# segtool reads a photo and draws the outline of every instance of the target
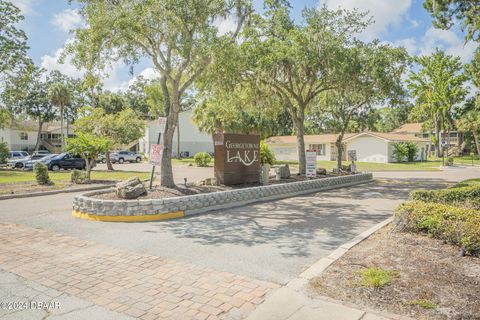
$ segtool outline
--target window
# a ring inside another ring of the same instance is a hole
[[[20,140],[28,140],[28,133],[26,132],[21,132],[20,135]]]
[[[324,144],[310,144],[309,147],[310,150],[316,150],[317,154],[317,155],[324,156],[326,153],[326,145]]]

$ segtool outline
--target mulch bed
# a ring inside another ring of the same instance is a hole
[[[155,185],[153,190],[148,190],[147,194],[136,199],[158,199],[176,197],[182,196],[223,191],[251,187],[261,186],[261,183],[252,183],[250,184],[244,184],[232,186],[218,185],[203,185],[187,184],[187,186],[182,185],[178,185],[174,188],[168,188]],[[311,180],[312,178],[306,178],[305,176],[293,175],[287,179],[275,180],[275,178],[270,178],[269,185]],[[115,192],[108,193],[104,193],[91,196],[94,198],[109,200],[124,200],[116,196]],[[318,176],[314,179],[322,179],[328,177],[340,176],[337,174],[327,173],[329,174]]]
[[[380,230],[369,238],[353,248],[331,266],[319,277],[312,280],[310,284],[312,296],[319,295],[326,296],[360,306],[364,306],[393,313],[409,316],[416,319],[480,319],[480,257],[461,256],[459,248],[422,235],[393,231],[393,226],[389,225]],[[371,267],[397,271],[399,276],[394,278],[390,284],[381,288],[370,288],[359,285],[360,276],[357,272]],[[420,299],[431,301],[437,306],[432,309],[425,309],[411,303]]]

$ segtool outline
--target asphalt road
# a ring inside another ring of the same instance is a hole
[[[418,188],[444,187],[449,183],[470,178],[480,178],[480,167],[479,168],[451,169],[445,172],[387,173],[376,174],[379,180],[373,183],[321,193],[239,207],[176,220],[142,223],[112,223],[78,220],[71,217],[71,205],[74,194],[63,194],[31,198],[6,200],[0,201],[0,222],[24,224],[32,227],[41,228],[134,251],[192,263],[251,277],[283,284],[322,257],[327,255],[338,246],[391,215],[395,207],[404,200],[411,189]]]

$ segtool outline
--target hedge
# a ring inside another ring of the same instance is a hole
[[[476,185],[468,187],[456,188],[437,190],[415,190],[410,193],[409,199],[413,201],[419,201],[449,204],[453,205],[454,204],[464,207],[467,207],[475,209],[480,209],[480,185]]]
[[[480,211],[472,209],[437,203],[416,201],[412,201],[403,204],[397,208],[395,215],[397,226],[402,230],[414,232],[423,232],[429,234],[435,238],[444,240],[450,243],[461,246],[464,251],[469,254],[479,256],[480,254]]]

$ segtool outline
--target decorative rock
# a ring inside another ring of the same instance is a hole
[[[119,198],[126,199],[136,199],[142,195],[146,194],[147,192],[141,180],[137,177],[133,177],[125,181],[121,182],[116,185],[116,194]]]
[[[316,174],[319,175],[325,175],[327,174],[327,170],[324,168],[317,168],[316,170]]]
[[[289,165],[287,164],[285,165],[281,165],[275,168],[276,176],[276,180],[286,179],[290,177],[291,173],[290,175]]]

